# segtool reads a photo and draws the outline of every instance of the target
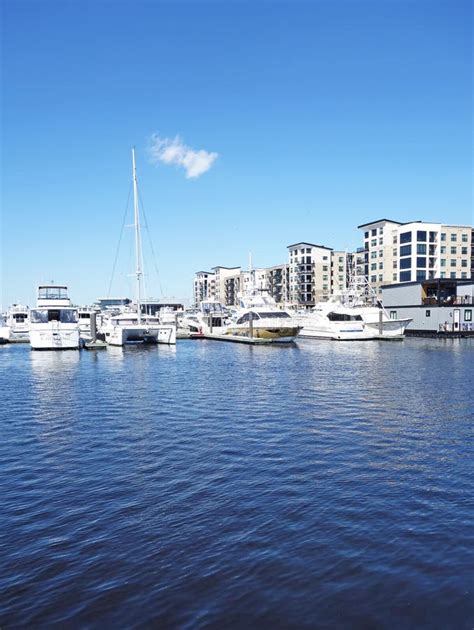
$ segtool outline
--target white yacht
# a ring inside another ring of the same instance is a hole
[[[218,334],[225,334],[230,321],[228,313],[223,305],[215,300],[210,299],[202,301],[199,305],[199,308],[190,310],[184,313],[179,322],[179,332],[184,336],[195,338],[199,338],[211,333]]]
[[[356,315],[360,315],[367,329],[371,330],[376,338],[383,339],[402,339],[405,334],[405,330],[412,320],[411,318],[390,318],[383,306],[370,286],[365,276],[353,276],[350,281],[347,289],[340,297],[341,304],[348,308]]]
[[[265,295],[263,290],[251,288],[246,295],[240,296],[240,307],[233,321],[227,325],[224,334],[270,340],[279,343],[294,341],[301,330],[301,325],[287,310],[279,308],[274,299],[269,295]]]
[[[300,337],[317,338],[339,340],[363,340],[374,339],[376,335],[374,331],[366,326],[360,314],[353,312],[353,309],[345,307],[337,303],[331,302],[320,302],[313,309],[304,313],[300,313],[297,317],[299,324],[303,327],[300,333]]]
[[[9,329],[9,341],[12,343],[29,343],[29,308],[20,304],[14,304],[7,310],[6,325]]]
[[[5,344],[9,342],[10,329],[6,325],[5,317],[0,312],[0,345]]]
[[[136,281],[136,302],[133,307],[116,314],[111,315],[103,321],[100,331],[104,336],[105,341],[110,345],[119,346],[129,343],[151,343],[176,344],[176,322],[160,324],[159,319],[142,313],[142,278],[143,274],[142,267],[141,232],[139,212],[138,189],[136,171],[135,152],[132,148],[132,165],[134,212],[135,250],[136,267],[135,271]]]
[[[61,285],[40,285],[38,289],[37,307],[30,310],[30,344],[32,349],[37,350],[43,349],[47,350],[80,349],[80,338],[77,309],[71,306],[71,302],[68,296],[67,286]]]

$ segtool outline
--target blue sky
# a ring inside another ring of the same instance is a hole
[[[246,265],[250,249],[256,266],[267,266],[287,260],[286,246],[301,239],[348,250],[362,244],[357,225],[380,217],[472,224],[472,10],[470,2],[406,1],[350,1],[158,2],[130,1],[77,2],[5,0],[2,4],[2,165],[1,302],[4,308],[14,300],[34,304],[36,284],[49,280],[68,283],[73,301],[87,303],[107,294],[131,180],[131,146],[136,145],[139,185],[150,229],[144,233],[148,296],[190,298],[194,271],[217,265]],[[187,178],[183,167],[150,161],[147,149],[152,133],[168,139],[177,135],[191,148],[219,154],[209,170],[199,177]],[[111,293],[122,296],[132,291],[130,229],[125,230]],[[150,253],[148,232],[153,246],[159,277]]]

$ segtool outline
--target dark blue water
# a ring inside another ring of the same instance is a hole
[[[182,341],[175,350],[166,347],[115,349],[99,352],[32,352],[25,346],[0,347],[1,427],[0,450],[0,627],[317,628],[472,628],[474,623],[474,523],[472,437],[474,406],[474,342],[469,340],[344,343],[307,341],[291,347],[253,347],[204,341]]]

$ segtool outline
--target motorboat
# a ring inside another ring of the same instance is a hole
[[[226,334],[227,328],[230,322],[229,315],[226,309],[222,304],[215,300],[211,299],[200,302],[199,307],[185,312],[180,319],[179,328],[179,332],[184,336],[195,338],[203,337],[207,334]]]
[[[313,309],[297,315],[297,321],[302,327],[300,334],[301,337],[328,339],[339,340],[367,340],[376,338],[375,332],[364,323],[362,316],[351,309],[334,302],[319,302]]]
[[[349,308],[354,315],[360,315],[367,329],[371,330],[376,338],[383,339],[403,339],[407,326],[413,321],[412,318],[391,318],[364,276],[359,276],[355,275],[350,280],[348,287],[339,297],[340,304],[347,308]]]
[[[4,315],[0,313],[0,345],[7,344],[9,341],[10,329],[6,325],[6,321]]]
[[[293,342],[302,329],[301,325],[288,310],[279,307],[271,296],[261,289],[250,288],[246,294],[239,297],[239,308],[233,321],[226,326],[224,334],[229,335],[269,340],[280,343]]]
[[[159,318],[142,313],[142,281],[143,275],[142,264],[141,231],[139,211],[138,190],[135,155],[136,150],[132,149],[132,167],[134,214],[135,246],[135,254],[136,266],[134,274],[136,278],[136,298],[135,303],[125,310],[105,318],[99,330],[107,344],[115,346],[121,346],[130,343],[176,344],[176,322],[160,323]]]
[[[67,285],[40,285],[38,289],[37,307],[30,310],[30,345],[33,350],[55,350],[80,349],[80,333],[77,309],[72,306],[68,294]]]
[[[29,308],[20,304],[14,304],[7,310],[6,321],[6,325],[9,329],[9,334],[8,338],[10,343],[29,343],[29,327],[30,323]]]

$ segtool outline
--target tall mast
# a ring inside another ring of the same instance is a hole
[[[141,324],[141,279],[142,275],[141,260],[141,240],[140,229],[139,214],[138,191],[136,171],[135,152],[135,148],[132,148],[132,158],[133,180],[134,208],[135,247],[136,253],[136,295],[137,309],[138,323]]]

